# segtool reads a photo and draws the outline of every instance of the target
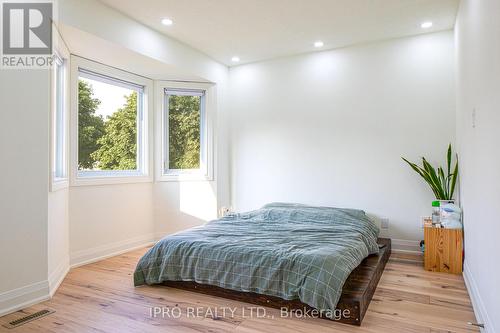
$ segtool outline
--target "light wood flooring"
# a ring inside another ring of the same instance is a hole
[[[393,254],[386,267],[361,327],[336,323],[328,320],[312,318],[307,319],[281,318],[279,310],[265,308],[265,318],[251,317],[250,310],[263,316],[262,309],[259,313],[253,305],[161,286],[149,286],[134,288],[132,280],[133,271],[138,260],[147,249],[141,249],[71,270],[51,300],[1,318],[1,324],[45,308],[54,309],[55,313],[14,329],[8,329],[0,326],[0,332],[20,333],[41,332],[226,332],[364,332],[478,332],[476,328],[467,325],[468,321],[475,320],[463,279],[460,275],[428,272],[423,269],[422,264],[416,257]],[[153,319],[150,314],[151,307],[177,308],[182,312],[180,318],[168,318],[168,314]],[[188,314],[189,308],[205,312],[205,316],[194,318],[195,311]],[[221,312],[224,308],[236,310],[233,316],[229,310],[224,317]],[[219,311],[216,317],[215,310]]]

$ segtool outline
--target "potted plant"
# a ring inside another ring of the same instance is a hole
[[[450,143],[447,153],[447,170],[446,175],[443,168],[439,167],[436,169],[422,156],[422,168],[416,164],[409,161],[403,157],[401,158],[414,170],[429,184],[437,200],[449,202],[453,202],[453,196],[458,174],[458,156],[456,156],[456,161],[455,166],[451,170],[452,156],[452,148]]]

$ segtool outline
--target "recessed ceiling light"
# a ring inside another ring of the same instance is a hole
[[[421,29],[422,28],[426,29],[432,27],[433,23],[429,21],[425,22],[424,21],[421,25]]]
[[[162,24],[166,26],[170,26],[174,23],[173,22],[171,19],[167,18],[163,18],[161,21]]]
[[[325,44],[321,41],[319,40],[314,42],[314,47],[319,48],[323,47],[324,45]]]
[[[231,59],[232,62],[239,62],[240,60],[241,59],[237,56],[233,56]]]

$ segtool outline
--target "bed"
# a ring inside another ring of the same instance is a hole
[[[161,284],[273,307],[284,307],[291,310],[317,309],[320,317],[353,324],[360,324],[389,254],[390,250],[390,241],[378,238],[379,229],[361,210],[320,207],[282,203],[272,203],[254,211],[229,215],[201,226],[189,229],[163,238],[142,257],[137,265],[134,275],[134,286]],[[338,309],[349,309],[349,316],[338,316]]]

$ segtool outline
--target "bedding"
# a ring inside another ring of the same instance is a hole
[[[364,258],[379,251],[377,240],[379,229],[361,210],[309,206],[296,204],[272,203],[254,211],[230,215],[198,227],[167,236],[154,245],[138,262],[134,275],[134,286],[158,284],[167,281],[192,281],[233,290],[276,296],[288,300],[297,299],[319,310],[334,311],[342,292],[342,286],[352,270],[358,266]]]

